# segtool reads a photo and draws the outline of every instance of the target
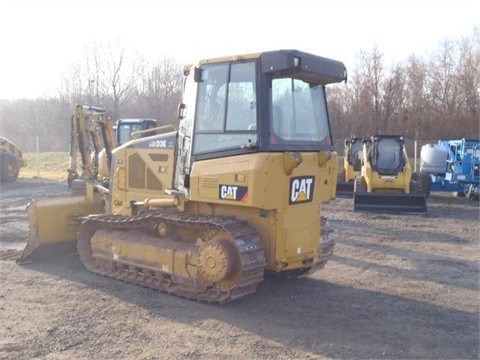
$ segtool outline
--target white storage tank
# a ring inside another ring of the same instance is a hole
[[[445,174],[447,168],[448,150],[443,145],[439,144],[427,144],[421,147],[421,160],[420,169],[421,171],[433,174]]]

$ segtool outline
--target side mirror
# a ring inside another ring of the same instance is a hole
[[[178,118],[181,119],[185,119],[187,111],[187,105],[184,103],[180,103],[178,109]]]
[[[197,82],[201,82],[202,80],[202,76],[203,70],[201,68],[197,67],[195,67],[194,70],[194,81]]]

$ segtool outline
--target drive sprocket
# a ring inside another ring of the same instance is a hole
[[[203,245],[199,255],[200,261],[199,271],[203,279],[207,282],[215,283],[224,280],[228,279],[233,276],[239,260],[234,249],[227,239],[214,239],[208,241]]]

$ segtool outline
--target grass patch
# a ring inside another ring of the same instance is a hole
[[[67,171],[69,163],[69,152],[43,152],[41,153],[25,153],[23,154],[27,161],[27,166],[20,169],[19,178],[41,178],[59,180],[67,180],[68,175]]]
[[[67,181],[68,174],[67,170],[69,165],[69,152],[43,152],[41,153],[25,153],[23,154],[27,161],[27,166],[20,169],[19,178],[41,178]],[[339,173],[343,170],[343,156],[338,156]]]

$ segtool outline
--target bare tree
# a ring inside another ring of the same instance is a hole
[[[459,100],[459,105],[464,112],[468,115],[475,119],[478,119],[480,115],[480,28],[474,29],[472,39],[464,38],[459,41],[458,75]]]
[[[385,77],[384,81],[381,85],[383,95],[381,103],[381,114],[383,126],[383,132],[390,133],[404,134],[406,130],[404,126],[406,122],[404,111],[406,105],[405,86],[405,72],[403,66],[398,64],[392,68],[388,76]]]
[[[458,109],[457,104],[458,90],[458,75],[456,67],[456,61],[457,55],[454,41],[446,40],[442,42],[438,52],[434,56],[429,65],[429,71],[428,84],[431,97],[431,101],[432,109],[440,119],[444,121],[453,117]]]
[[[151,117],[156,118],[161,124],[172,124],[177,122],[176,114],[178,105],[181,97],[182,83],[183,76],[181,71],[182,67],[177,62],[170,58],[166,57],[159,62],[150,66],[144,61],[138,87],[136,94],[136,101],[139,108]]]
[[[480,137],[480,29],[475,27],[472,36],[456,40],[448,39],[440,43],[437,51],[425,58],[412,54],[403,62],[386,69],[383,63],[383,55],[376,46],[370,51],[360,51],[356,66],[351,70],[348,84],[333,85],[327,88],[332,129],[337,145],[344,142],[340,139],[352,136],[368,137],[378,132],[389,133],[401,133],[409,137],[434,139],[458,137]],[[93,44],[85,47],[83,56],[62,77],[57,97],[52,98],[25,99],[13,101],[0,101],[0,125],[1,135],[11,139],[25,151],[34,151],[38,137],[42,151],[68,151],[69,119],[77,104],[87,104],[104,107],[114,118],[129,117],[153,117],[161,124],[176,124],[177,107],[181,97],[182,81],[182,66],[169,57],[150,64],[140,56],[119,45],[105,46]]]
[[[125,48],[118,45],[115,47],[108,45],[106,48],[101,45],[94,45],[92,50],[93,54],[94,64],[90,66],[89,77],[89,84],[94,83],[95,93],[95,98],[104,106],[111,109],[112,113],[112,117],[116,119],[120,117],[122,112],[130,101],[134,93],[137,79],[138,69],[138,60],[127,52]]]
[[[428,94],[426,84],[427,69],[423,59],[413,54],[411,54],[407,59],[405,65],[405,84],[406,88],[405,101],[405,128],[410,130],[408,135],[412,136],[415,135],[415,138],[425,135],[423,133],[427,132],[431,125],[431,121],[428,115]]]

